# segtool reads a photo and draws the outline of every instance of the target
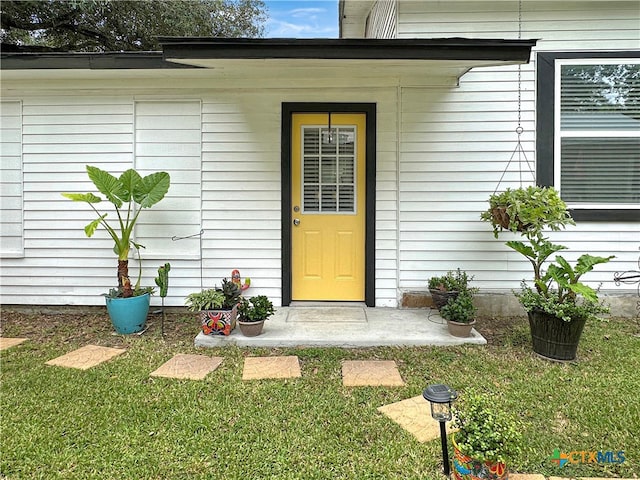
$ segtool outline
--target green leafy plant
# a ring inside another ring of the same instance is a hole
[[[226,278],[222,280],[222,287],[217,290],[222,293],[224,297],[224,300],[222,306],[223,309],[231,309],[241,301],[241,295],[242,291],[240,286],[233,282],[228,280]]]
[[[430,289],[444,291],[455,291],[460,292],[471,291],[473,292],[477,290],[469,287],[469,282],[473,280],[474,277],[469,275],[464,271],[459,268],[454,272],[449,270],[445,275],[432,277],[428,280],[428,288]]]
[[[575,225],[565,203],[561,198],[558,192],[552,187],[529,186],[516,189],[510,189],[498,194],[494,194],[489,197],[489,208],[481,214],[480,218],[492,224],[494,236],[498,239],[498,234],[505,230],[515,232],[537,234],[546,228],[557,231],[569,225]]]
[[[440,314],[445,320],[462,323],[472,323],[475,317],[476,308],[473,304],[473,299],[471,293],[467,291],[462,291],[457,297],[449,299],[447,304],[440,309]]]
[[[521,451],[521,427],[516,420],[504,412],[495,409],[495,401],[486,394],[470,391],[463,394],[453,408],[454,418],[452,426],[458,430],[454,435],[455,442],[462,453],[481,462],[488,461],[506,463],[509,457],[518,455]]]
[[[99,226],[103,226],[114,242],[114,251],[118,259],[117,279],[118,283],[118,296],[127,297],[135,296],[139,290],[141,266],[135,287],[131,286],[128,269],[128,261],[130,250],[132,246],[136,249],[139,256],[139,249],[145,247],[132,241],[133,230],[142,211],[153,206],[162,200],[170,188],[170,175],[166,172],[156,172],[143,177],[133,169],[129,169],[117,177],[96,167],[87,165],[86,169],[89,177],[96,187],[115,208],[117,222],[113,225],[107,221],[108,213],[102,213],[94,206],[104,199],[92,193],[62,193],[63,196],[74,201],[87,203],[94,211],[98,217],[87,225],[84,230],[87,237],[91,237]]]
[[[554,244],[539,233],[535,236],[530,235],[528,244],[521,241],[509,241],[505,244],[524,256],[532,264],[534,272],[534,290],[523,281],[521,292],[515,294],[527,312],[537,309],[567,321],[579,318],[597,318],[597,314],[606,313],[609,309],[598,300],[597,290],[581,282],[581,277],[592,270],[595,265],[606,263],[611,260],[614,256],[603,257],[584,254],[578,258],[574,267],[563,257],[557,254],[554,262],[549,264],[545,273],[542,267],[552,254],[567,248],[561,245]]]
[[[490,222],[493,226],[494,236],[498,238],[498,233],[504,230],[520,233],[526,241],[511,240],[504,244],[522,255],[531,263],[533,270],[533,289],[523,281],[521,293],[515,293],[527,312],[539,310],[567,321],[579,318],[594,318],[608,310],[598,299],[596,290],[580,282],[581,277],[596,265],[608,262],[614,256],[604,257],[583,254],[573,267],[563,256],[557,255],[554,262],[549,262],[549,257],[567,247],[553,243],[541,232],[546,228],[556,231],[575,224],[559,194],[553,187],[528,187],[505,191],[500,194],[491,195],[489,200],[490,208],[481,214],[481,219]]]
[[[185,303],[190,311],[211,310],[231,310],[234,306],[238,305],[241,300],[241,287],[226,278],[222,280],[222,286],[203,290],[199,292],[195,292],[188,295]]]
[[[215,310],[222,309],[225,299],[224,294],[219,289],[214,288],[210,289],[206,289],[189,294],[186,298],[186,302],[185,303],[189,311],[195,312],[203,310]]]
[[[242,298],[239,305],[238,310],[239,320],[245,322],[256,322],[264,320],[275,313],[272,302],[265,295],[260,295],[249,298],[251,299]]]

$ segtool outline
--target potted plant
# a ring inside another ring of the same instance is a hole
[[[450,299],[447,304],[440,309],[440,314],[447,322],[448,329],[451,335],[458,337],[468,337],[473,327],[476,323],[475,318],[476,308],[473,304],[473,300],[472,293],[468,290],[464,290],[457,295],[457,297]]]
[[[240,303],[238,309],[239,316],[238,321],[241,332],[246,336],[258,336],[262,331],[265,320],[274,313],[273,303],[264,295],[253,296],[249,299],[243,298]]]
[[[519,426],[515,419],[501,411],[496,410],[494,400],[486,394],[482,394],[475,392],[468,392],[453,406],[454,420],[452,426],[457,430],[452,437],[452,443],[454,448],[453,469],[453,478],[457,480],[499,480],[508,478],[508,459],[521,451],[521,438]]]
[[[117,332],[126,334],[139,332],[144,328],[149,307],[150,295],[154,288],[140,288],[141,266],[140,264],[137,283],[133,287],[129,278],[128,265],[129,254],[132,246],[136,249],[139,258],[139,249],[145,247],[132,241],[133,230],[142,211],[153,206],[162,200],[168,191],[170,184],[170,175],[166,172],[156,172],[143,177],[133,169],[129,169],[117,177],[96,167],[87,164],[86,168],[89,177],[99,191],[114,207],[117,220],[111,223],[107,220],[108,214],[98,210],[95,205],[103,201],[101,197],[91,193],[62,193],[63,196],[74,201],[88,203],[98,217],[84,228],[87,237],[91,237],[99,226],[103,226],[114,242],[114,251],[118,258],[117,277],[117,288],[113,288],[105,295],[107,310]]]
[[[569,224],[575,224],[558,192],[552,187],[529,186],[516,189],[508,189],[501,193],[494,193],[489,198],[489,208],[481,214],[481,220],[491,222],[495,238],[498,238],[498,233],[504,230],[515,232],[538,232],[545,228],[557,231]]]
[[[432,297],[435,306],[440,310],[451,299],[457,297],[459,293],[470,290],[468,284],[474,278],[459,268],[455,272],[449,271],[444,275],[431,277],[428,282],[428,287]]]
[[[235,327],[237,316],[237,308],[241,298],[241,287],[231,281],[223,278],[222,286],[203,290],[189,294],[186,298],[186,304],[188,309],[193,312],[198,312],[202,330],[205,335],[229,335]]]
[[[581,255],[573,267],[563,256],[557,255],[554,262],[550,263],[543,274],[543,265],[550,255],[566,247],[554,244],[540,234],[536,238],[530,237],[528,243],[517,241],[510,241],[505,244],[525,256],[533,266],[534,274],[534,289],[523,282],[521,292],[516,294],[528,315],[534,352],[547,358],[558,360],[574,360],[582,331],[587,320],[597,318],[599,314],[608,312],[608,308],[598,299],[597,291],[579,280],[596,265],[610,261],[614,256],[603,257],[586,254]]]
[[[514,190],[508,190],[502,194],[490,196],[490,208],[481,214],[481,218],[492,223],[495,237],[504,229],[520,233],[525,241],[507,240],[506,245],[524,256],[533,266],[533,289],[523,281],[521,292],[516,294],[528,315],[534,351],[544,357],[559,360],[574,360],[584,325],[589,318],[594,318],[608,310],[598,299],[596,290],[580,282],[581,277],[596,265],[608,262],[614,256],[604,257],[583,254],[573,267],[559,254],[552,263],[546,264],[551,255],[567,247],[555,244],[542,234],[544,229],[559,230],[570,224],[575,224],[557,191],[551,187],[530,187]],[[506,226],[500,223],[492,216],[496,205],[507,202],[506,209],[510,223]]]

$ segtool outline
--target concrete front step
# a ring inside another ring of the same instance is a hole
[[[487,340],[474,330],[469,338],[461,338],[450,335],[445,322],[436,310],[353,307],[279,307],[275,314],[265,322],[263,333],[255,337],[244,337],[237,328],[228,336],[212,336],[199,333],[195,340],[195,345],[199,347],[221,347],[232,345],[247,347],[296,347],[300,346],[357,348],[381,346],[415,346],[436,345],[443,346],[467,343],[485,345]]]

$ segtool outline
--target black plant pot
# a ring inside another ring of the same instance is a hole
[[[568,361],[576,359],[577,349],[586,320],[585,318],[577,319],[567,322],[555,316],[539,310],[528,311],[529,322],[532,339],[533,351],[544,357],[556,360]]]

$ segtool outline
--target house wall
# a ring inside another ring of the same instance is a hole
[[[168,305],[182,306],[187,293],[217,284],[235,268],[252,279],[251,295],[266,294],[278,305],[282,302],[281,284],[280,129],[281,102],[368,102],[377,103],[377,144],[376,303],[381,306],[395,305],[397,294],[397,90],[394,86],[362,89],[343,84],[337,89],[327,80],[305,89],[279,80],[278,87],[259,88],[260,81],[251,81],[257,88],[233,88],[237,81],[216,81],[217,88],[202,88],[212,82],[186,79],[150,89],[147,81],[134,78],[119,82],[70,80],[53,82],[3,82],[4,112],[13,119],[22,117],[22,163],[24,171],[24,252],[19,255],[1,255],[1,304],[103,305],[100,295],[114,285],[117,261],[105,231],[100,228],[93,238],[87,239],[82,228],[95,217],[87,204],[68,201],[59,193],[96,191],[86,175],[85,164],[91,164],[117,174],[133,166],[148,172],[164,169],[171,173],[172,185],[167,197],[149,211],[142,212],[136,239],[147,247],[143,252],[143,285],[153,285],[158,266],[170,261],[171,267]],[[20,134],[15,134],[5,150],[2,161],[19,156]],[[19,121],[2,121],[13,133],[19,131]],[[137,260],[130,260],[130,276],[137,277]],[[2,178],[8,182],[17,175],[3,170]],[[126,84],[126,88],[107,87],[108,83]],[[160,305],[160,297],[152,297],[152,305]],[[17,208],[12,215],[16,220],[23,209]]]
[[[530,276],[530,264],[502,244],[511,237],[504,235],[495,241],[488,224],[479,221],[479,213],[486,208],[488,196],[494,192],[505,169],[507,173],[499,188],[520,186],[520,171],[523,183],[530,184],[534,178],[525,160],[520,163],[517,155],[506,169],[517,145],[518,105],[518,69],[513,67],[475,69],[463,76],[457,89],[401,88],[399,191],[399,290],[421,290],[429,277],[460,266],[476,277],[475,285],[485,291],[508,291],[517,287],[521,279]],[[640,48],[640,12],[637,2],[544,2],[522,1],[522,38],[539,38],[530,64],[521,66],[522,94],[522,147],[533,171],[535,167],[535,51],[552,50],[608,49],[619,50]],[[518,2],[402,1],[398,2],[398,38],[431,38],[454,37],[487,38],[518,38]],[[583,222],[562,232],[551,232],[552,240],[570,247],[564,257],[573,260],[585,252],[597,255],[617,255],[611,263],[599,266],[584,279],[594,287],[601,283],[603,291],[635,293],[634,285],[616,286],[613,281],[614,272],[637,269],[640,243],[640,222]]]
[[[72,203],[59,195],[65,191],[94,191],[84,169],[90,163],[116,173],[133,166],[146,170],[169,169],[173,185],[167,198],[143,216],[136,237],[145,245],[143,284],[152,284],[159,264],[172,262],[168,305],[182,305],[185,294],[214,284],[237,268],[252,279],[251,294],[268,294],[277,305],[281,302],[280,115],[282,102],[371,102],[377,104],[376,306],[395,306],[403,291],[425,289],[428,277],[459,267],[469,271],[483,291],[510,292],[528,275],[531,267],[492,236],[489,226],[478,219],[516,147],[518,67],[475,69],[463,76],[458,87],[432,85],[379,75],[366,77],[356,68],[341,68],[340,75],[316,77],[301,67],[286,78],[280,72],[235,74],[230,70],[164,72],[162,77],[131,71],[131,79],[100,71],[75,77],[2,81],[2,115],[0,304],[100,305],[100,295],[115,283],[115,260],[111,242],[101,229],[89,240],[82,229],[93,217],[88,205]],[[523,2],[522,38],[540,38],[537,50],[570,49],[627,49],[640,47],[636,2]],[[405,2],[397,3],[398,37],[517,37],[517,2]],[[552,235],[553,240],[571,247],[565,256],[573,260],[583,252],[618,256],[612,263],[601,265],[587,278],[612,293],[635,293],[634,286],[615,287],[612,273],[637,268],[640,223],[584,223]],[[522,67],[522,145],[530,163],[535,160],[535,53],[530,64]],[[518,162],[513,160],[500,188],[520,185]],[[523,182],[532,182],[532,177],[521,164]]]
[[[380,0],[375,3],[367,17],[365,27],[365,37],[370,38],[382,38],[391,39],[397,37],[397,4],[395,0]]]

